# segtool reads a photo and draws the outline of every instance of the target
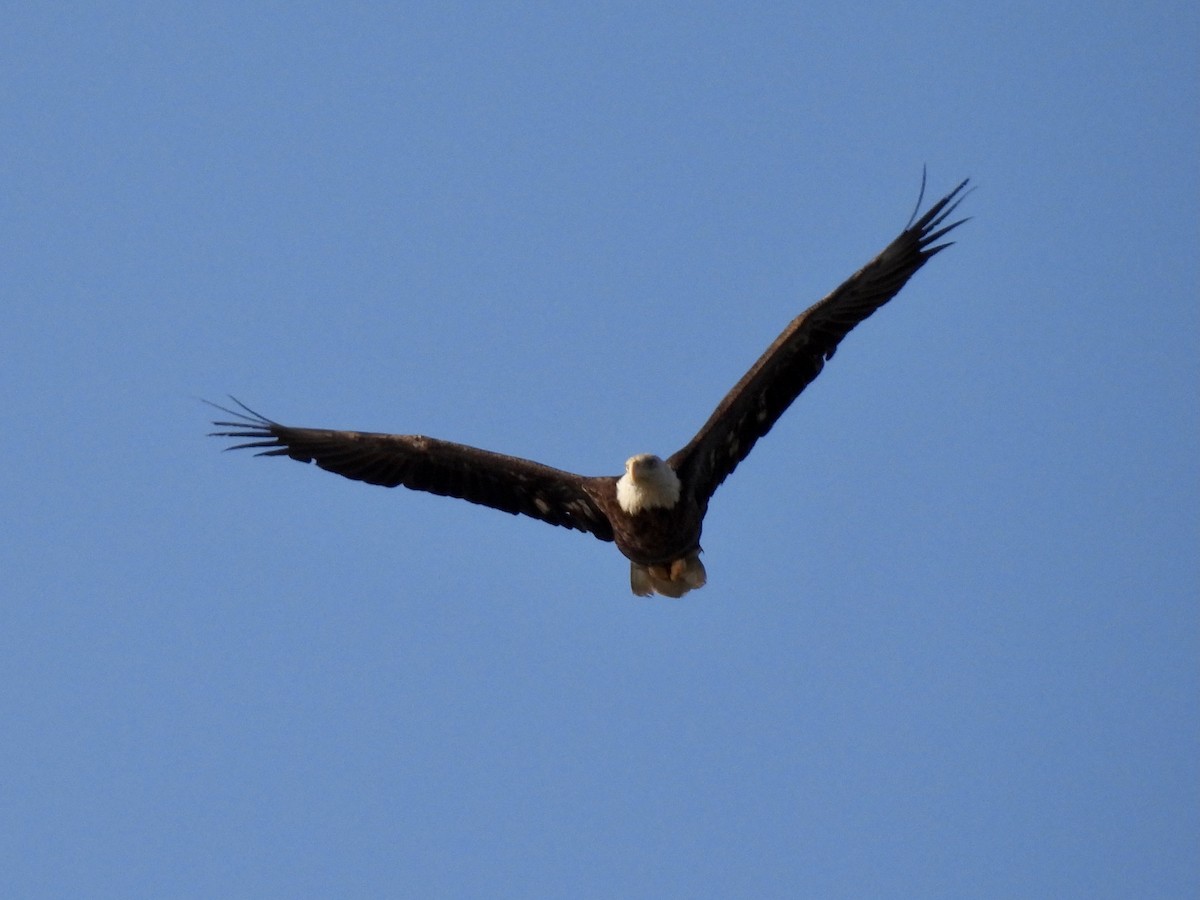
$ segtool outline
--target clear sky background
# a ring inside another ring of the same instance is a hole
[[[1039,3],[6,4],[0,39],[0,373],[6,429],[0,480],[0,894],[6,897],[1185,897],[1200,893],[1200,408],[1199,404],[1200,16],[1194,3]],[[971,175],[959,239],[862,328],[714,498],[704,538],[710,585],[680,602],[630,596],[627,564],[611,544],[457,501],[363,486],[296,463],[221,452],[200,399],[236,396],[283,423],[434,434],[590,474],[617,473],[629,454],[677,450],[786,322],[876,254],[908,220],[927,164],[930,201]]]

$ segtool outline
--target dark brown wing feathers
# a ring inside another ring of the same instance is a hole
[[[903,231],[885,250],[825,298],[795,318],[723,400],[694,438],[668,460],[697,497],[705,502],[820,371],[847,333],[897,294],[914,273],[950,243],[935,243],[966,219],[942,225],[962,200],[968,181],[964,181]]]
[[[607,542],[613,539],[609,520],[584,486],[595,480],[519,458],[417,435],[398,435],[288,427],[263,417],[234,399],[243,412],[217,406],[236,420],[213,422],[220,430],[212,436],[250,439],[227,449],[257,449],[262,456],[286,456],[302,462],[314,462],[320,467],[353,480],[389,487],[400,486],[465,500],[515,514],[522,514],[556,525],[590,533]]]

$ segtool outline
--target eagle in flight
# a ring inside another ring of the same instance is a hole
[[[967,179],[918,218],[921,198],[906,228],[877,256],[826,297],[795,318],[720,403],[690,442],[666,459],[645,452],[627,459],[622,476],[583,476],[519,458],[423,436],[359,432],[285,426],[262,416],[233,398],[241,412],[216,406],[233,419],[214,422],[213,436],[243,441],[226,449],[256,449],[263,456],[286,456],[355,480],[388,487],[398,486],[449,496],[591,534],[612,543],[630,560],[631,588],[637,596],[660,594],[676,599],[707,582],[700,544],[703,521],[712,495],[824,366],[848,332],[896,295],[928,260],[953,242],[937,243],[966,219],[944,224],[964,197]]]

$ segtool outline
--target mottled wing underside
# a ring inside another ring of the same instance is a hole
[[[908,280],[932,257],[953,242],[935,243],[966,219],[942,225],[962,200],[968,183],[966,179],[915,222],[911,223],[887,248],[833,292],[794,319],[724,399],[694,438],[668,461],[699,498],[707,499],[747,456],[759,438],[766,434],[801,392],[815,379],[847,333],[897,294]]]
[[[315,462],[319,467],[350,479],[387,487],[402,487],[458,498],[513,514],[522,514],[555,525],[586,532],[606,541],[613,540],[611,524],[584,486],[594,480],[524,459],[417,435],[400,435],[289,427],[269,420],[235,400],[244,412],[217,407],[236,420],[213,422],[221,431],[213,432],[213,436],[248,440],[227,449],[257,449],[263,456],[286,456],[301,462]]]

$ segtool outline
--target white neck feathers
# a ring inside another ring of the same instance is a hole
[[[655,456],[644,454],[631,458],[626,465],[626,473],[617,481],[616,490],[618,503],[623,511],[630,515],[636,515],[644,510],[656,508],[671,508],[678,502],[682,485],[677,475],[666,462]]]

